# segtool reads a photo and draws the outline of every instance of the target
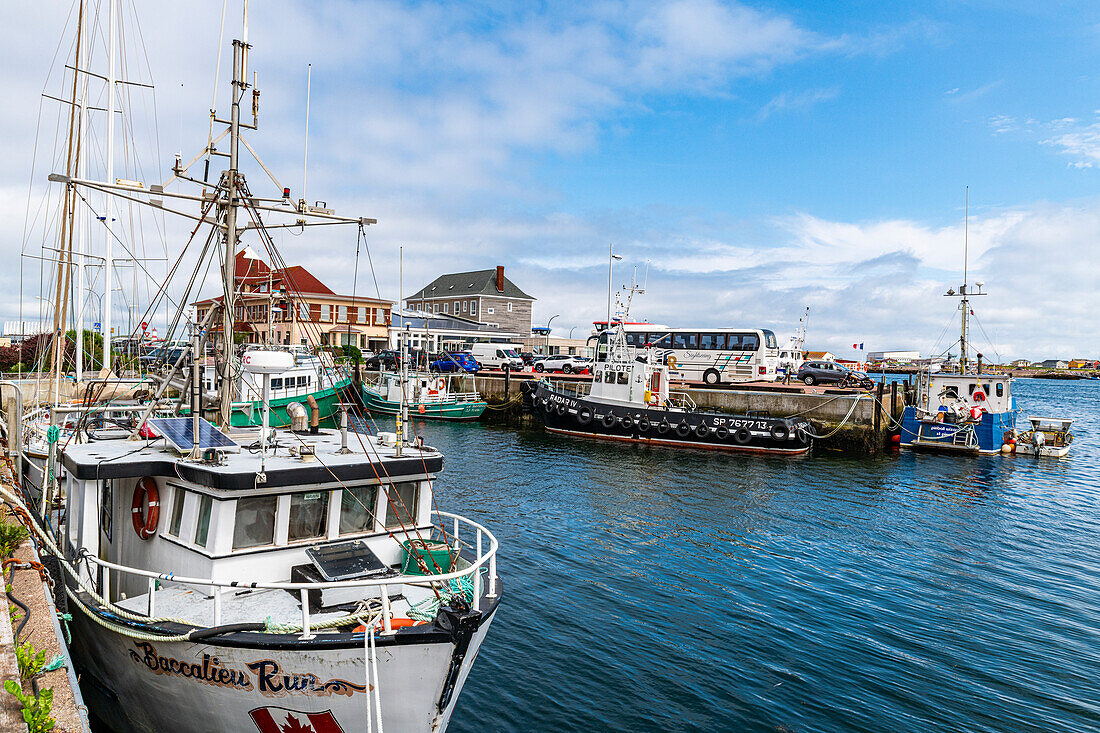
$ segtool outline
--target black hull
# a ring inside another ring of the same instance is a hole
[[[811,426],[807,420],[761,417],[619,404],[561,393],[541,382],[530,396],[530,408],[542,420],[548,431],[582,437],[682,448],[791,455],[803,454],[809,450]]]

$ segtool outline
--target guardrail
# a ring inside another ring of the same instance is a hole
[[[173,573],[159,573],[110,562],[89,554],[83,557],[90,563],[106,570],[148,579],[147,612],[148,617],[155,617],[155,589],[158,582],[168,582],[199,588],[213,588],[214,610],[213,627],[221,624],[222,594],[229,592],[237,593],[242,589],[276,589],[299,592],[302,614],[303,639],[312,638],[308,594],[310,590],[379,586],[383,612],[383,632],[392,632],[388,587],[392,585],[415,584],[434,585],[472,576],[473,586],[472,609],[480,611],[483,584],[486,598],[496,598],[499,579],[495,559],[500,544],[493,534],[480,524],[457,514],[432,510],[431,515],[453,522],[451,542],[460,547],[464,544],[460,538],[460,530],[464,527],[475,535],[474,546],[475,558],[468,567],[449,573],[426,575],[403,575],[355,580],[306,583],[280,582],[259,582],[247,580],[219,580],[178,576]],[[97,593],[106,600],[110,600],[110,571],[99,574]],[[488,575],[483,579],[481,568],[488,565]],[[488,550],[483,548],[487,540]]]

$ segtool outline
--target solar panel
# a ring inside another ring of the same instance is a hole
[[[178,451],[185,452],[191,450],[194,444],[193,417],[175,417],[173,418],[156,418],[148,420],[148,425],[157,433],[169,441]],[[198,418],[199,432],[199,449],[218,448],[239,448],[238,444],[205,419]]]

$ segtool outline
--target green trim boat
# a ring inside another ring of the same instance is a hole
[[[342,396],[352,385],[352,379],[341,379],[334,386],[310,393],[270,399],[270,427],[290,427],[291,421],[287,413],[287,406],[294,401],[306,405],[307,397],[312,396],[318,405],[320,424],[335,425],[339,420],[339,403],[343,401]],[[262,424],[262,416],[263,404],[262,400],[256,400],[249,403],[234,403],[231,415],[231,425],[235,427],[258,426]]]
[[[450,420],[476,420],[483,414],[488,405],[476,392],[453,392],[449,377],[433,374],[413,374],[408,376],[406,399],[410,418]],[[392,415],[398,414],[401,408],[401,376],[396,373],[382,373],[374,383],[363,382],[362,389],[364,407],[371,412]]]

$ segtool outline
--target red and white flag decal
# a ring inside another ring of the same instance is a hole
[[[318,713],[307,713],[276,707],[262,707],[251,710],[249,714],[261,733],[345,733],[329,710]]]

